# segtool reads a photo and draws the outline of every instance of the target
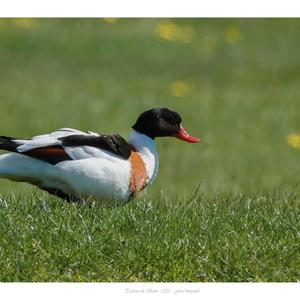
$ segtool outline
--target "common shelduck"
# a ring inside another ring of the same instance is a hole
[[[128,142],[118,134],[99,134],[92,132],[84,132],[69,128],[63,128],[49,134],[39,135],[29,139],[22,139],[4,136],[0,136],[0,149],[12,152],[0,156],[0,177],[19,182],[27,182],[40,188],[67,201],[77,201],[81,199],[93,199],[104,204],[124,204],[134,197],[149,184],[153,182],[158,169],[158,156],[156,151],[155,142],[155,137],[175,137],[187,142],[194,143],[201,140],[188,134],[181,125],[181,118],[179,114],[166,108],[155,108],[143,112],[132,127],[132,131],[129,137]]]

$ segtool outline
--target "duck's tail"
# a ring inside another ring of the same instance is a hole
[[[20,145],[15,142],[15,138],[4,136],[0,136],[0,149],[12,152],[17,152],[17,147]]]

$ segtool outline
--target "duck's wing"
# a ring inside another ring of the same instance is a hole
[[[125,159],[129,158],[132,150],[130,146],[124,138],[117,134],[108,134],[97,135],[93,134],[84,135],[78,134],[66,136],[59,139],[67,153],[74,159],[79,159],[91,157],[103,157],[109,155],[113,155]]]
[[[15,152],[42,160],[54,165],[65,160],[76,160],[94,157],[108,157],[111,155],[124,159],[128,159],[131,153],[131,149],[126,140],[119,135],[115,134],[107,135],[90,132],[86,133],[78,130],[67,128],[63,128],[49,134],[36,136],[31,139],[17,139],[4,136],[0,137],[0,149]]]

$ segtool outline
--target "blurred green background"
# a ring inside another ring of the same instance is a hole
[[[160,166],[158,176],[152,187],[147,190],[148,195],[156,195],[161,192],[171,195],[187,195],[201,182],[202,188],[208,192],[233,193],[263,191],[272,192],[275,186],[291,191],[300,178],[300,119],[298,114],[300,106],[300,37],[300,19],[293,19],[0,19],[0,135],[27,137],[52,131],[62,127],[70,127],[103,133],[118,132],[127,139],[132,125],[141,111],[154,107],[167,107],[179,112],[183,118],[183,124],[187,131],[202,138],[202,143],[192,145],[172,139],[157,139],[160,158]],[[15,184],[1,179],[0,186],[1,193],[31,193],[33,188],[24,184]]]

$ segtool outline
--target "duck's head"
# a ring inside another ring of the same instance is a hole
[[[171,137],[175,137],[184,141],[192,143],[199,142],[200,139],[192,136],[187,133],[184,129],[181,124],[182,120],[180,115],[176,112],[173,111],[166,108],[154,108],[141,113],[140,115],[135,123],[132,127],[137,132],[144,134],[153,139],[157,137],[165,137],[169,136]]]

